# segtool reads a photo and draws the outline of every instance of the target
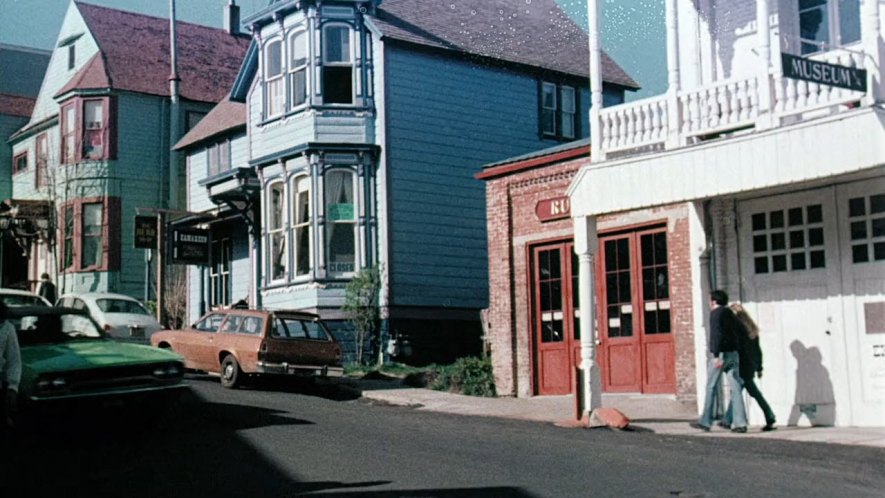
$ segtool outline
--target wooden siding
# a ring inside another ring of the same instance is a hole
[[[553,146],[559,142],[540,139],[538,121],[538,78],[506,69],[485,67],[388,47],[386,97],[387,145],[391,255],[391,301],[393,305],[480,308],[487,306],[488,290],[484,184],[472,177],[485,164]],[[578,114],[582,135],[587,136],[587,113]],[[589,94],[581,91],[581,107],[589,106]]]
[[[12,176],[13,159],[16,154],[22,152],[18,147],[14,154],[12,146],[6,143],[6,139],[27,122],[27,118],[0,114],[0,143],[0,200],[6,199],[12,196]],[[32,171],[34,161],[33,152],[29,151],[28,162],[28,169]]]
[[[72,69],[68,69],[68,47],[64,46],[53,50],[31,118],[31,123],[39,122],[58,113],[58,106],[53,96],[98,52],[98,46],[86,26],[74,2],[70,2],[66,15],[58,35],[57,41],[64,40],[74,35],[83,34],[73,43],[75,47],[75,64]]]
[[[201,212],[206,211],[214,207],[214,204],[209,200],[206,187],[199,185],[199,182],[207,177],[208,163],[208,153],[206,148],[195,148],[188,151],[187,170],[187,185],[188,191],[187,210],[193,212]]]

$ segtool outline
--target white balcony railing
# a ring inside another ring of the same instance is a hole
[[[601,131],[600,147],[603,153],[621,152],[657,146],[672,148],[694,143],[701,137],[711,138],[734,130],[775,127],[820,115],[820,111],[841,112],[854,107],[865,95],[861,92],[787,78],[774,71],[769,75],[771,85],[761,85],[758,77],[722,81],[706,86],[679,92],[674,100],[670,95],[659,96],[601,109],[598,126]],[[813,59],[844,66],[863,67],[862,54],[846,51],[834,51],[812,57]],[[771,109],[760,109],[760,89],[772,88]],[[765,124],[759,122],[763,114],[768,114]],[[674,104],[676,115],[670,116]]]

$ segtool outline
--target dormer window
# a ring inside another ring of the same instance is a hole
[[[308,64],[308,58],[307,35],[305,30],[297,30],[290,37],[290,56],[289,71],[291,100],[290,104],[292,108],[298,107],[306,103],[308,92],[307,88],[308,82],[307,74]]]
[[[270,117],[282,114],[285,104],[283,69],[282,46],[281,40],[273,40],[266,45],[265,52],[265,75],[266,115]]]
[[[840,46],[859,41],[861,37],[860,28],[860,0],[798,0],[799,16],[799,27],[801,43],[801,51],[803,55],[827,50],[835,46]]]
[[[68,55],[67,65],[67,69],[70,70],[74,69],[76,62],[76,51],[75,44],[71,43],[68,47],[67,55]]]
[[[323,27],[323,70],[322,74],[323,88],[323,102],[329,104],[353,104],[353,77],[352,30],[350,26],[342,24],[330,24]]]

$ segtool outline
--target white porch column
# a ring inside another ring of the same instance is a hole
[[[598,246],[598,240],[596,220],[596,216],[580,216],[574,218],[574,250],[578,258],[579,274],[580,341],[581,345],[581,368],[583,372],[583,414],[589,414],[594,409],[602,406],[600,369],[596,361],[596,351],[597,341],[595,329],[595,268],[594,259]]]
[[[882,81],[880,72],[882,71],[880,63],[882,59],[881,48],[881,32],[879,0],[863,0],[861,7],[861,34],[865,55],[865,68],[868,72],[868,93],[864,100],[864,105],[872,105],[877,102],[881,102],[883,97]]]
[[[756,7],[758,47],[759,67],[758,81],[759,103],[759,115],[757,119],[757,129],[768,129],[773,125],[772,120],[772,80],[770,72],[771,62],[771,34],[769,18],[769,0],[756,0]]]
[[[602,147],[602,123],[599,115],[603,105],[603,94],[601,68],[600,25],[600,9],[599,0],[588,0],[588,27],[589,49],[589,62],[591,101],[589,117],[591,140],[591,157],[593,161],[597,162],[605,160],[605,152]]]
[[[670,149],[678,147],[682,144],[681,133],[681,111],[679,103],[680,83],[678,28],[677,0],[666,0],[665,7],[665,15],[667,46],[668,85],[667,100],[667,134],[666,147]]]

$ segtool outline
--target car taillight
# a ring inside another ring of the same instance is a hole
[[[106,324],[103,326],[103,330],[107,333],[110,333],[112,329],[112,327],[110,324]]]
[[[342,354],[340,346],[337,346],[336,344],[335,351],[335,359],[337,360],[341,360]]]
[[[267,352],[267,342],[263,340],[261,341],[258,353],[258,358],[259,360],[264,359],[265,355]]]

